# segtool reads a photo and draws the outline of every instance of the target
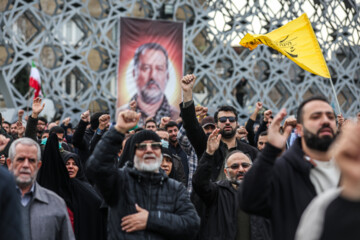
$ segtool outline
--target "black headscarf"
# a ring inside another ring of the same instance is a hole
[[[90,184],[87,183],[76,178],[70,179],[68,172],[59,151],[59,143],[56,135],[52,134],[47,141],[43,155],[43,162],[38,175],[38,183],[44,187],[50,189],[65,199],[66,204],[74,214],[74,229],[76,240],[89,240],[106,239],[106,209],[101,209],[102,200]],[[77,156],[73,156],[75,161]]]
[[[125,144],[122,155],[121,155],[119,163],[119,168],[123,167],[127,161],[129,165],[132,165],[135,153],[135,145],[144,141],[148,140],[152,140],[156,142],[160,142],[160,138],[154,131],[148,130],[142,130],[128,138],[128,139]]]
[[[78,179],[82,181],[87,181],[87,179],[84,172],[82,164],[78,155],[74,153],[68,152],[67,152],[63,154],[63,159],[62,157],[63,162],[65,165],[66,166],[67,161],[71,158],[73,159],[78,167],[78,171],[76,177],[76,179]]]

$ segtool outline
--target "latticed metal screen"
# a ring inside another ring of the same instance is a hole
[[[47,97],[54,101],[58,117],[64,118],[69,116],[78,121],[81,112],[87,109],[109,111],[114,117],[116,96],[116,77],[118,50],[118,20],[122,16],[157,19],[166,19],[186,22],[186,39],[185,72],[197,74],[194,98],[197,103],[210,107],[210,111],[222,104],[233,104],[241,113],[240,121],[245,121],[254,108],[256,102],[261,100],[267,108],[271,108],[276,112],[283,107],[293,114],[302,98],[320,93],[330,98],[333,104],[335,99],[330,86],[330,80],[305,72],[289,60],[266,46],[261,46],[251,52],[239,46],[240,39],[247,33],[264,34],[283,25],[306,12],[311,22],[329,67],[344,116],[354,116],[360,109],[360,19],[359,15],[360,3],[353,0],[336,1],[320,0],[279,0],[217,1],[194,0],[162,1],[158,0],[146,1],[138,1],[126,0],[120,1],[84,0],[80,1],[46,0],[31,1],[23,0],[10,1],[0,0],[1,17],[0,22],[0,91],[7,107],[24,108],[28,105],[28,78],[32,59],[36,62],[43,78],[43,89]]]

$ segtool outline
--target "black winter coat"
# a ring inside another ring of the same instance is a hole
[[[241,193],[240,189],[236,190],[231,184],[230,181],[226,180],[215,182],[210,182],[211,170],[214,160],[213,156],[208,154],[205,152],[199,163],[196,171],[193,177],[193,189],[203,201],[205,203],[206,207],[204,212],[206,216],[201,216],[202,221],[198,239],[205,240],[209,239],[214,240],[220,240],[224,239],[229,240],[235,240],[237,232],[243,230],[238,228],[238,222],[239,200]],[[251,214],[250,219],[250,232],[251,240],[270,240],[270,224],[269,220]]]
[[[118,132],[114,129],[110,129],[101,139],[88,161],[88,176],[92,178],[100,190],[105,200],[109,207],[108,235],[109,239],[193,239],[199,228],[200,221],[184,186],[180,183],[167,177],[163,170],[158,173],[141,172],[135,169],[126,166],[122,169],[118,169],[113,165],[113,160],[120,148],[124,135]],[[136,204],[150,212],[147,223],[146,230],[131,233],[127,233],[121,230],[121,219],[128,215],[136,213],[135,204]]]
[[[316,195],[315,189],[309,177],[312,164],[304,159],[304,153],[301,147],[301,140],[299,137],[287,152],[277,159],[276,159],[281,150],[267,144],[263,151],[245,176],[242,187],[243,192],[241,202],[241,208],[252,214],[256,214],[271,218],[273,239],[280,240],[287,240],[294,239],[295,234],[301,215],[310,202]]]

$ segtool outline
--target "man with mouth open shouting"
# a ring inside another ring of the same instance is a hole
[[[269,221],[257,216],[247,214],[240,209],[239,205],[240,192],[238,188],[246,173],[252,167],[252,162],[249,156],[238,150],[234,150],[226,156],[224,165],[224,172],[227,179],[216,182],[211,182],[211,169],[215,166],[214,153],[219,147],[222,134],[218,134],[222,131],[218,128],[213,131],[208,138],[206,150],[200,161],[196,171],[193,177],[193,189],[202,200],[206,207],[206,216],[202,216],[202,221],[198,239],[235,239],[246,240],[270,239],[269,229],[270,231]]]

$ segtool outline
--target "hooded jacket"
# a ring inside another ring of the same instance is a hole
[[[158,173],[148,172],[141,172],[128,166],[119,169],[114,166],[113,160],[122,142],[124,135],[112,128],[105,134],[97,145],[93,153],[89,158],[87,170],[88,176],[92,178],[104,197],[105,201],[109,206],[109,214],[108,229],[109,239],[192,239],[198,230],[200,222],[195,210],[183,185],[167,177],[163,170]],[[142,231],[136,231],[129,234],[121,230],[121,219],[128,215],[136,213],[135,203],[136,204],[149,212],[146,229]]]

